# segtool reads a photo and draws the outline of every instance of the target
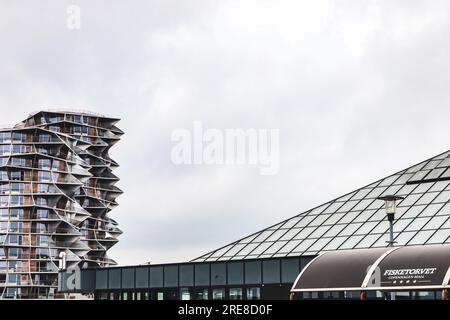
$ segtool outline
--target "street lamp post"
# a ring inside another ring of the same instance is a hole
[[[390,235],[388,243],[389,247],[393,247],[395,243],[394,240],[394,233],[393,228],[395,217],[397,200],[401,200],[405,198],[404,197],[392,195],[387,195],[377,198],[377,199],[386,201],[385,202],[385,206],[386,214],[387,215],[390,226]],[[390,297],[391,300],[396,300],[396,297],[395,292],[391,292]]]
[[[394,246],[394,235],[393,226],[395,218],[397,200],[405,199],[404,198],[404,197],[392,195],[387,195],[377,198],[377,199],[386,201],[385,202],[385,208],[387,217],[390,224],[390,239],[388,242],[389,246],[392,247]]]

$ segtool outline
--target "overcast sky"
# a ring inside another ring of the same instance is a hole
[[[110,214],[125,232],[109,255],[121,264],[130,264],[186,261],[439,153],[450,148],[450,44],[449,1],[360,1],[282,1],[278,0],[200,1],[169,0],[153,1],[60,1],[0,1],[0,123],[17,123],[34,110],[61,107],[87,109],[122,119],[118,126],[127,133],[110,153],[121,166],[116,173],[121,179],[118,185],[125,193],[117,200],[121,205]],[[256,166],[175,166],[171,161],[172,133],[175,128],[191,128],[197,119],[207,128],[280,129],[280,172],[275,176],[261,176]],[[67,7],[72,4],[81,7],[81,30],[67,29]]]

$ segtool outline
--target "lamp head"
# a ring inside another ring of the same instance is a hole
[[[404,198],[404,197],[392,195],[386,195],[388,196],[384,196],[377,198],[377,199],[386,201],[385,202],[385,208],[387,216],[389,221],[393,221],[395,217],[396,209],[396,204],[397,200],[405,199]]]

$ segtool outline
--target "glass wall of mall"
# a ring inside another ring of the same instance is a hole
[[[97,269],[85,269],[80,271],[79,287],[76,289],[68,288],[69,271],[60,271],[60,291],[65,292],[93,294],[96,300],[248,300],[273,299],[288,300],[292,285],[299,273],[313,257],[293,257],[291,258],[243,260],[234,261],[203,263],[191,263],[156,265],[146,265],[127,267],[117,267]]]

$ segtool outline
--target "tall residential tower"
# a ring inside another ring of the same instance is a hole
[[[46,298],[57,288],[57,272],[59,260],[64,256],[68,267],[114,266],[116,262],[108,257],[107,252],[116,242],[121,232],[116,222],[107,215],[117,204],[115,199],[123,192],[114,185],[120,179],[111,172],[119,165],[108,155],[109,150],[120,138],[123,132],[114,125],[120,120],[88,112],[83,112],[65,110],[37,111],[22,122],[10,128],[0,129],[0,298]]]

